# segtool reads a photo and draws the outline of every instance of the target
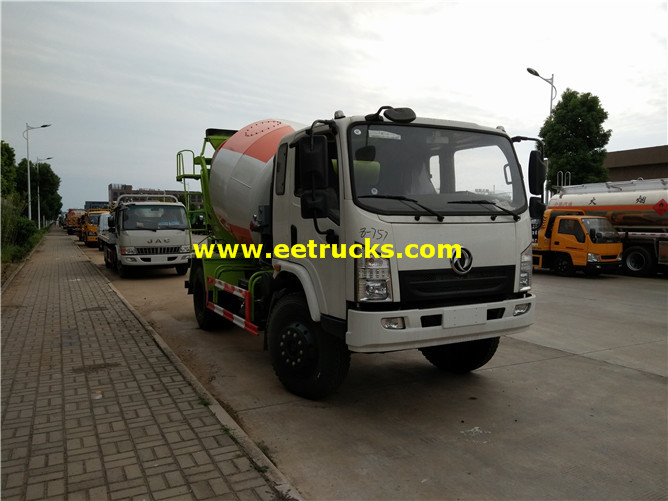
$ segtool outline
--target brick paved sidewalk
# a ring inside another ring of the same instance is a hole
[[[243,500],[284,500],[300,498],[270,462],[257,449],[216,402],[196,383],[144,322],[140,320],[63,231],[54,227],[2,294],[2,436],[1,500],[27,499],[110,500],[216,499]]]

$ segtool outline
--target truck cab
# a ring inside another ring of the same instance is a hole
[[[87,247],[93,247],[98,245],[98,228],[100,217],[104,214],[109,214],[108,209],[92,209],[87,211],[82,218],[81,230],[80,231],[81,239]]]
[[[617,232],[606,218],[594,216],[587,216],[581,210],[559,210],[549,209],[545,212],[536,240],[533,244],[533,268],[549,268],[561,275],[570,275],[579,270],[591,275],[615,271],[621,268],[622,244]]]
[[[114,267],[122,278],[127,276],[130,270],[142,267],[149,268],[167,268],[174,267],[179,275],[183,275],[188,271],[191,247],[185,208],[173,195],[121,195],[116,204],[113,214],[108,220],[109,232],[104,239],[104,258],[106,267]]]

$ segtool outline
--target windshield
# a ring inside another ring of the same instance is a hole
[[[379,214],[431,214],[435,212],[442,215],[483,214],[514,214],[525,207],[526,201],[521,175],[511,143],[506,136],[467,130],[384,123],[380,124],[355,124],[351,127],[349,140],[353,190],[356,204]]]
[[[608,220],[604,218],[584,218],[583,223],[588,233],[593,229],[596,233],[596,240],[598,243],[611,242],[616,242],[620,241],[619,234]]]
[[[98,214],[89,214],[88,216],[88,220],[91,225],[96,225],[99,223],[99,219],[100,215]]]
[[[179,206],[149,205],[131,205],[122,211],[122,228],[125,230],[139,230],[178,229],[187,229],[185,209]]]

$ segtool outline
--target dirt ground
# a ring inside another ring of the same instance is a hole
[[[527,333],[503,338],[495,356],[485,367],[459,378],[434,369],[416,350],[374,355],[353,355],[349,376],[337,393],[320,402],[307,401],[286,392],[274,375],[262,338],[239,330],[207,332],[197,328],[191,299],[174,269],[142,271],[124,280],[103,265],[102,254],[93,248],[81,249],[164,340],[306,499],[664,499],[666,490],[666,326],[665,307],[668,289],[665,278],[647,279],[613,276],[567,278],[535,273],[533,286],[538,298],[536,322]]]

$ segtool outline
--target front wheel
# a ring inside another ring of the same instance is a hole
[[[553,268],[556,273],[561,276],[571,276],[575,274],[575,270],[571,259],[569,255],[565,254],[559,254],[555,259]]]
[[[457,373],[466,373],[484,366],[494,355],[497,349],[499,342],[499,337],[491,338],[438,346],[422,348],[420,350],[427,360],[439,369],[450,372]]]
[[[311,319],[307,302],[301,294],[288,294],[278,300],[271,313],[267,327],[268,345],[274,371],[285,388],[296,395],[310,399],[320,399],[334,392],[344,381],[350,366],[350,353],[343,341],[323,331],[320,325]]]
[[[127,278],[129,275],[129,271],[127,267],[121,263],[120,257],[116,256],[116,269],[118,274],[120,278]]]
[[[176,273],[181,276],[186,274],[189,268],[189,265],[187,264],[179,264],[181,265],[176,265]]]

